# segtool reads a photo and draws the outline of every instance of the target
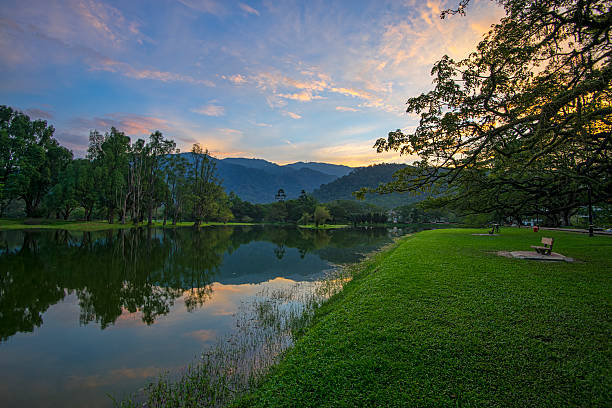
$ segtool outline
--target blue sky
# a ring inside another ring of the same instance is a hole
[[[33,118],[44,118],[56,127],[56,137],[79,157],[86,149],[90,129],[106,131],[113,125],[133,138],[144,137],[157,128],[176,142],[183,151],[197,141],[218,157],[257,157],[283,164],[301,160],[353,165],[412,160],[392,154],[377,155],[372,147],[376,139],[397,128],[412,129],[418,121],[404,112],[406,99],[431,88],[430,66],[445,53],[454,58],[465,57],[491,25],[503,16],[503,10],[490,0],[473,0],[466,17],[439,18],[440,10],[457,4],[457,0],[354,1],[152,0],[2,0],[0,8],[0,103],[26,111]]]

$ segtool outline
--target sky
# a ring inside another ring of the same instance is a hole
[[[398,128],[409,131],[417,125],[419,117],[405,113],[405,100],[432,88],[431,67],[445,54],[459,60],[467,56],[490,27],[504,15],[503,9],[490,0],[472,0],[466,16],[439,17],[443,9],[456,6],[458,0],[351,1],[193,0],[2,0],[0,10],[0,105],[9,105],[35,118],[45,119],[56,128],[55,137],[78,157],[85,155],[90,130],[105,132],[114,126],[134,139],[146,137],[155,129],[175,140],[182,151],[190,150],[192,144],[198,142],[215,156],[259,158],[282,164],[298,161],[314,161],[360,166],[383,162],[411,162],[414,158],[393,153],[377,154],[372,147],[375,140]]]

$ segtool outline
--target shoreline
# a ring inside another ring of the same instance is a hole
[[[45,223],[26,223],[26,220],[0,219],[0,231],[7,230],[15,230],[36,229],[59,230],[88,231],[97,231],[118,229],[141,228],[148,228],[146,223],[135,225],[129,221],[124,224],[118,222],[111,224],[105,221],[71,221],[49,220],[39,220]],[[201,223],[200,227],[215,226],[238,226],[267,225],[263,223],[255,223],[233,222],[224,223],[220,222]],[[163,222],[157,221],[153,223],[152,228],[166,228],[193,227],[194,222],[180,222],[175,225],[168,223],[164,226]]]

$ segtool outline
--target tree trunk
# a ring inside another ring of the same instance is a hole
[[[24,198],[25,204],[26,216],[28,217],[32,217],[33,215],[33,213],[32,202],[27,199],[28,198]]]
[[[570,226],[570,216],[569,211],[564,211],[563,213],[563,217],[565,226]]]
[[[152,205],[150,200],[148,207],[148,225],[149,227],[152,226],[153,222],[152,221]]]

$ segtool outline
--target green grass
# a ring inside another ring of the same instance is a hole
[[[450,229],[425,231],[404,239],[395,248],[374,257],[363,265],[363,270],[342,292],[318,309],[313,324],[255,390],[234,403],[239,407],[339,407],[372,406],[390,407],[409,406],[429,407],[452,406],[533,407],[584,406],[612,406],[612,239],[552,231],[536,234],[529,230],[504,228],[499,236],[471,236],[483,230]],[[499,257],[494,252],[502,250],[528,250],[530,245],[539,243],[542,235],[555,237],[555,251],[582,261],[578,263],[540,262]]]
[[[49,219],[0,219],[0,230],[31,229],[57,229],[79,231],[93,231],[113,229],[132,228],[134,224],[127,221],[125,225],[118,222],[111,224],[105,221],[68,221]],[[179,222],[174,227],[170,222],[163,226],[163,222],[157,221],[152,224],[156,227],[172,228],[177,227],[193,226],[194,222]],[[211,222],[201,224],[202,227],[217,225],[256,225],[252,223],[234,223]],[[140,227],[146,227],[146,223],[141,223]]]
[[[308,224],[304,225],[298,225],[298,228],[311,229],[318,229],[323,230],[334,229],[347,228],[351,226],[347,224],[322,224],[317,227],[315,224]]]

